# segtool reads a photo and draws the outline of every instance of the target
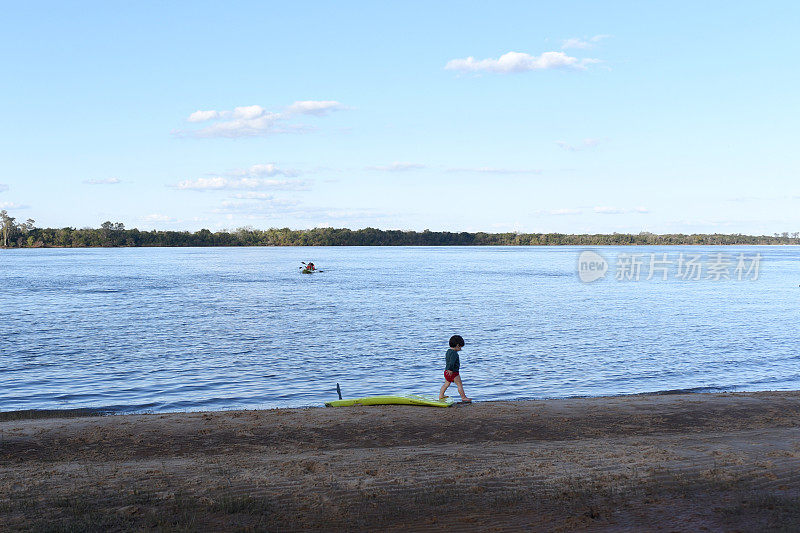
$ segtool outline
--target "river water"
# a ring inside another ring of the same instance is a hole
[[[800,390],[799,310],[800,247],[678,247],[399,247],[42,249],[0,250],[0,410],[94,407],[114,412],[209,410],[319,405],[336,397],[337,382],[346,397],[398,393],[436,393],[440,387],[448,338],[457,332],[467,340],[461,355],[461,372],[467,393],[476,400],[523,399],[678,391]],[[314,261],[324,272],[305,276],[298,271],[301,261]],[[602,272],[605,261],[606,275],[589,283],[592,272]]]

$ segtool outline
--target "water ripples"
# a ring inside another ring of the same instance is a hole
[[[117,412],[252,408],[317,405],[334,397],[337,381],[347,396],[412,392],[436,393],[440,384],[446,340],[457,332],[468,340],[462,355],[462,373],[468,394],[483,400],[610,395],[650,392],[800,389],[796,322],[800,273],[800,250],[796,247],[741,247],[721,249],[726,253],[761,253],[763,270],[759,281],[661,281],[580,283],[574,271],[580,248],[260,248],[37,250],[9,250],[0,252],[0,305],[4,318],[0,341],[0,410],[87,407]],[[297,274],[296,265],[311,258],[326,271],[309,277]],[[601,250],[612,263],[617,253],[631,253],[632,248],[610,247]],[[643,247],[638,252],[676,253],[674,249]],[[719,247],[692,248],[692,253],[717,253]]]

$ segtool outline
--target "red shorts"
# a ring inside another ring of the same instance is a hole
[[[444,372],[444,376],[445,380],[452,383],[454,381],[455,377],[459,375],[459,372],[449,371],[450,370],[445,370]]]

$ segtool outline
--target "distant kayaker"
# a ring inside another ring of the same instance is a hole
[[[442,400],[445,398],[445,393],[450,384],[454,382],[456,383],[462,402],[471,402],[472,400],[466,396],[459,373],[460,365],[459,355],[458,353],[465,345],[464,339],[459,335],[455,335],[450,338],[449,343],[450,348],[446,351],[446,368],[444,372],[445,381],[440,390],[439,399]]]
[[[306,266],[306,269],[311,271],[315,271],[316,269],[316,268],[313,262],[309,262]]]

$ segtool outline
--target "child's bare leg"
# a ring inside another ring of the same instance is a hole
[[[460,394],[462,400],[465,401],[471,401],[471,399],[467,397],[464,391],[462,381],[460,377],[461,376],[456,376],[454,380],[457,386],[459,394]]]
[[[445,381],[440,390],[439,397],[440,400],[444,399],[444,396],[445,392],[449,386],[450,382],[446,380]]]

